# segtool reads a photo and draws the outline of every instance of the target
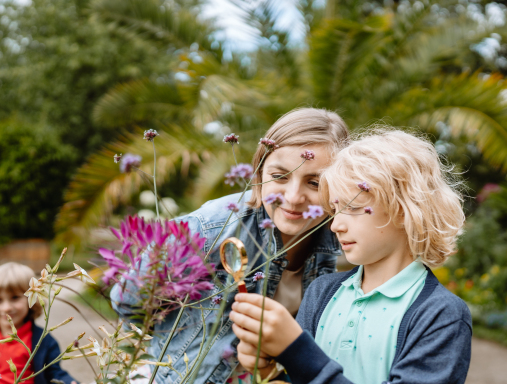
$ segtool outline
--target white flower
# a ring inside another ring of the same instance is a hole
[[[30,308],[36,303],[39,297],[41,298],[41,299],[45,297],[47,299],[48,295],[44,286],[44,285],[39,282],[36,278],[32,277],[30,280],[29,285],[29,289],[23,294],[28,297],[28,303]]]
[[[77,277],[82,281],[86,283],[87,282],[94,284],[95,284],[95,282],[88,274],[85,270],[75,263],[73,263],[74,266],[76,270],[69,273],[68,273],[66,277],[69,278],[73,277]]]
[[[133,331],[137,333],[140,337],[142,334],[142,330],[137,327],[132,323],[130,323],[130,325]],[[153,339],[154,338],[148,335],[144,335],[143,339],[144,341]]]
[[[97,340],[90,336],[89,339],[93,344],[93,346],[92,351],[96,353],[97,357],[97,363],[99,367],[104,367],[107,363],[107,355],[111,347],[110,344],[109,338],[105,337],[104,336],[102,343],[102,347]]]

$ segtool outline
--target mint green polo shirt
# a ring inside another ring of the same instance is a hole
[[[344,376],[353,382],[364,384],[373,383],[377,384],[387,380],[396,350],[396,345],[399,327],[405,313],[416,299],[423,288],[428,271],[420,261],[415,261],[385,283],[365,295],[361,288],[362,284],[363,266],[360,266],[357,272],[344,281],[327,305],[321,316],[315,338],[317,343],[329,357],[343,366]]]

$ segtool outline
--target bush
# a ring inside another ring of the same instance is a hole
[[[0,123],[0,229],[0,243],[4,243],[12,239],[33,238],[51,239],[53,235],[53,224],[57,211],[63,200],[63,192],[71,171],[74,166],[74,157],[71,149],[59,141],[58,136],[48,128],[34,125],[15,118]]]

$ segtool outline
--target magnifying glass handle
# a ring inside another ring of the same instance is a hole
[[[240,281],[238,284],[238,289],[240,293],[247,293],[246,285],[245,285],[244,281]]]

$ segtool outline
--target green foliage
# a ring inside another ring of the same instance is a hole
[[[0,123],[0,229],[0,242],[5,242],[14,238],[41,238],[50,239],[54,236],[52,223],[57,212],[63,201],[63,192],[70,173],[75,155],[70,146],[62,144],[55,133],[47,126],[36,126],[21,120],[11,119]]]

